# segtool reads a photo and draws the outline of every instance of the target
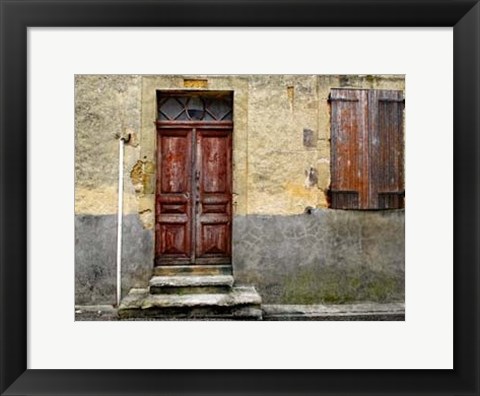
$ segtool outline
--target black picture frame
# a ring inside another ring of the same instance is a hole
[[[2,395],[62,394],[66,395],[117,394],[201,395],[222,394],[254,395],[281,394],[358,395],[362,394],[429,395],[479,395],[479,212],[479,142],[480,6],[477,1],[467,0],[374,1],[370,0],[270,0],[248,1],[233,0],[215,1],[210,0],[154,1],[141,0],[99,1],[0,0],[1,26],[0,190],[1,348],[0,389]],[[27,28],[37,26],[285,26],[450,26],[454,32],[454,370],[243,370],[237,371],[161,370],[27,370],[27,154]]]

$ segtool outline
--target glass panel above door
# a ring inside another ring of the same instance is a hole
[[[233,121],[233,92],[209,92],[205,91],[199,92],[188,92],[157,92],[157,99],[158,108],[157,117],[158,121],[207,121],[211,122],[220,121]]]

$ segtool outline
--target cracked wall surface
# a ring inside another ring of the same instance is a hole
[[[404,210],[380,211],[352,211],[321,209],[315,209],[305,214],[286,216],[258,215],[237,216],[234,221],[234,273],[236,282],[255,285],[262,296],[264,303],[286,304],[341,303],[357,301],[404,301],[404,263],[405,257],[404,234]]]
[[[402,233],[387,233],[389,225],[400,232],[405,212],[381,214],[327,210],[327,192],[330,182],[330,111],[327,99],[331,88],[347,87],[352,88],[405,89],[405,76],[371,75],[352,76],[346,75],[217,75],[77,75],[75,81],[75,246],[76,302],[82,304],[115,302],[115,282],[114,272],[115,258],[119,137],[130,135],[131,139],[125,146],[124,183],[125,236],[123,257],[126,262],[123,287],[125,293],[130,287],[146,285],[153,266],[155,210],[156,152],[156,90],[217,90],[234,91],[233,174],[233,268],[240,281],[254,283],[268,302],[296,302],[320,300],[349,300],[356,290],[358,299],[401,299],[403,291],[402,277],[404,254],[404,237]],[[321,279],[331,279],[328,285],[338,284],[338,290],[350,290],[344,297],[316,286]],[[380,290],[380,283],[390,284],[389,292]],[[354,287],[356,281],[370,287]],[[290,246],[278,251],[277,246]]]

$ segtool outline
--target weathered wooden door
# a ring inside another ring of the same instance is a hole
[[[186,120],[157,120],[157,172],[156,217],[156,248],[155,265],[222,264],[229,264],[231,260],[232,190],[232,120],[201,120],[188,118]]]

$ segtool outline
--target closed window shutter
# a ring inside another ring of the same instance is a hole
[[[336,89],[331,91],[330,99],[331,105],[331,207],[338,209],[358,209],[364,205],[363,199],[365,190],[364,177],[365,167],[363,151],[365,146],[365,131],[367,127],[366,100],[366,91],[358,90]]]
[[[368,208],[375,209],[395,209],[404,207],[404,148],[403,117],[404,103],[402,91],[380,90],[371,90],[369,95],[370,142],[369,147],[369,204]]]
[[[404,207],[403,134],[403,108],[404,104],[402,91],[347,89],[333,89],[330,94],[331,114],[331,207],[337,209],[388,209]]]

